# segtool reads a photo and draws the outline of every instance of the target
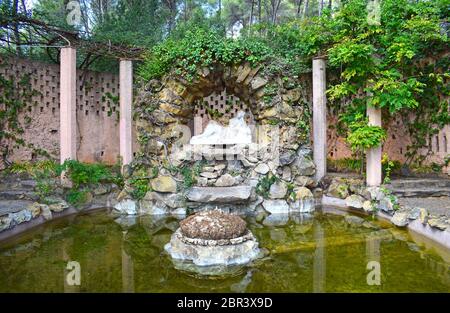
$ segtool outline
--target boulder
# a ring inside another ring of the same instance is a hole
[[[114,209],[122,214],[134,215],[137,214],[137,207],[136,202],[130,199],[126,199],[121,201],[114,206]]]
[[[8,214],[14,224],[19,224],[30,221],[32,218],[32,214],[29,210],[25,209],[18,212]]]
[[[156,178],[151,180],[151,186],[154,191],[162,192],[167,193],[175,193],[177,189],[177,185],[175,180],[172,177],[168,176],[160,176]]]
[[[374,200],[379,201],[386,196],[380,187],[367,187],[367,191],[370,195],[370,200]]]
[[[289,212],[289,207],[288,203],[284,200],[270,200],[266,199],[262,204],[263,208],[267,211],[272,214],[288,214]]]
[[[171,193],[161,193],[149,191],[144,197],[143,200],[148,201],[155,201],[153,202],[159,201],[163,203],[167,206],[171,208],[176,208],[183,207],[184,205],[185,200],[183,196],[181,194],[177,193],[169,194]]]
[[[399,227],[404,227],[409,224],[408,214],[409,216],[408,212],[396,212],[391,219],[391,222],[395,225]]]
[[[279,160],[280,165],[283,166],[291,164],[295,159],[297,155],[295,151],[290,150],[290,151],[285,152],[280,155]]]
[[[189,201],[205,203],[235,203],[244,202],[248,201],[251,195],[252,191],[252,186],[234,186],[232,187],[192,187],[188,192],[186,196]]]
[[[333,181],[330,185],[327,191],[327,195],[337,198],[343,199],[347,198],[349,193],[348,190],[348,185],[344,183],[335,181]]]
[[[207,171],[200,173],[200,176],[208,179],[214,179],[218,177],[219,175],[219,173],[217,172],[210,172]]]
[[[349,196],[345,199],[345,201],[347,206],[350,207],[359,209],[362,208],[365,200],[362,196],[354,194]]]
[[[257,165],[254,169],[256,173],[264,175],[268,173],[270,169],[268,165],[264,163],[261,163]]]
[[[169,213],[169,209],[167,205],[163,202],[161,201],[154,201],[148,200],[142,199],[144,200],[139,201],[139,213],[145,215],[165,215]]]
[[[54,203],[49,205],[49,209],[53,212],[61,212],[69,207],[69,204],[65,201],[61,199],[62,200],[58,200],[58,202]],[[88,201],[87,201],[85,202],[90,202]]]
[[[363,202],[363,206],[362,207],[365,212],[370,213],[374,211],[375,209],[375,208],[371,201],[367,200]]]
[[[231,175],[227,173],[218,178],[214,185],[218,187],[224,187],[233,186],[235,183],[236,182],[234,177]]]
[[[295,183],[300,186],[307,187],[313,187],[316,185],[314,179],[308,176],[297,176],[295,179]]]
[[[285,198],[288,189],[286,183],[285,183],[281,181],[273,184],[271,186],[269,190],[269,197],[272,199],[280,199]]]
[[[389,197],[385,197],[380,200],[378,206],[379,209],[385,212],[389,213],[394,211],[394,207],[396,203],[396,198],[393,196]]]
[[[292,164],[291,168],[293,173],[297,175],[306,176],[311,176],[315,174],[316,172],[316,166],[315,166],[311,156],[311,149],[303,147],[301,147],[297,152],[297,157],[293,163]]]
[[[428,225],[431,227],[436,228],[443,231],[447,229],[450,225],[447,223],[446,218],[447,217],[433,217],[428,219]]]
[[[295,190],[296,196],[296,200],[290,203],[290,207],[292,212],[308,213],[313,212],[315,209],[315,201],[313,193],[307,188],[305,187],[300,187]]]
[[[420,222],[425,225],[427,223],[429,214],[427,210],[424,208],[420,208],[419,219]]]
[[[1,216],[0,219],[0,232],[5,230],[9,228],[10,228],[12,222],[12,218],[8,216]]]

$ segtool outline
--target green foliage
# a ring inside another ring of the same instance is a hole
[[[360,172],[362,169],[362,161],[361,159],[349,158],[343,158],[339,159],[327,159],[327,166],[330,170],[338,172]]]
[[[264,198],[268,198],[271,185],[281,180],[277,176],[270,174],[268,175],[264,176],[258,181],[258,182],[256,186],[256,193]]]
[[[358,152],[362,153],[368,151],[366,150],[375,147],[380,146],[386,137],[386,133],[384,129],[378,126],[368,125],[368,121],[360,114],[349,126],[349,133],[347,137],[347,141],[350,145],[353,152]]]
[[[31,176],[36,182],[36,186],[35,190],[40,199],[45,202],[48,197],[52,194],[56,185],[55,179],[58,166],[55,161],[51,160],[44,160],[33,163],[13,163],[9,169],[10,172],[17,174],[25,173]]]
[[[271,50],[262,41],[255,38],[250,38],[230,39],[224,37],[216,31],[207,31],[201,28],[194,28],[187,31],[183,38],[178,40],[171,38],[156,46],[148,53],[143,64],[139,70],[140,76],[146,80],[158,78],[172,70],[189,81],[195,79],[197,70],[204,67],[208,68],[214,64],[232,65],[247,62],[254,65],[265,60],[271,54]]]
[[[100,163],[90,164],[83,163],[73,160],[67,160],[57,168],[57,175],[61,175],[63,173],[73,184],[74,188],[78,188],[83,185],[96,185],[100,183],[115,182],[121,175],[113,173],[106,165]]]
[[[76,207],[86,203],[89,192],[86,190],[80,190],[72,189],[67,193],[66,198],[67,202]]]
[[[130,186],[132,187],[131,196],[135,199],[139,200],[143,198],[147,193],[147,192],[151,190],[150,184],[150,180],[158,176],[158,167],[154,167],[149,170],[142,168],[135,170],[132,177],[129,181]]]

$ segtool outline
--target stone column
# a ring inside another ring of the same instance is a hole
[[[60,58],[60,162],[63,163],[66,159],[77,160],[76,151],[76,139],[77,141],[76,132],[77,134],[76,124],[76,49],[72,47],[66,47],[61,49]]]
[[[382,167],[381,163],[382,153],[382,149],[381,145],[378,147],[372,148],[367,151],[366,159],[366,182],[368,186],[380,186],[382,181]],[[367,114],[369,121],[369,125],[378,126],[382,127],[381,118],[381,109],[368,106],[367,109]]]
[[[316,173],[315,177],[318,182],[321,179],[326,175],[327,139],[327,125],[326,116],[327,112],[326,103],[326,66],[325,59],[321,58],[313,59],[313,150],[314,162],[316,166]]]
[[[194,136],[196,136],[202,134],[203,130],[203,124],[202,126],[203,120],[200,116],[194,116]]]
[[[125,165],[129,164],[132,160],[133,156],[132,149],[132,103],[133,81],[133,69],[131,60],[122,59],[120,62],[120,155],[122,159],[122,164]]]

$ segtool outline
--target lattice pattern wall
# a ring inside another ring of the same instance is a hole
[[[202,131],[211,119],[215,120],[213,111],[215,111],[215,114],[220,116],[219,120],[223,123],[234,117],[238,111],[243,111],[247,114],[245,118],[248,125],[255,124],[254,117],[248,106],[236,96],[231,94],[227,94],[227,90],[217,93],[215,92],[201,100],[197,101],[194,111],[196,117],[200,117],[202,121],[201,126]],[[195,135],[199,134],[200,130],[195,131]]]
[[[78,135],[77,136],[77,158],[84,162],[104,162],[110,164],[115,163],[119,154],[119,127],[118,123],[119,105],[119,76],[115,74],[89,71],[77,71],[77,94],[76,98]],[[0,73],[7,79],[13,78],[16,82],[25,76],[29,76],[31,87],[37,92],[27,104],[25,111],[20,115],[20,119],[25,127],[24,137],[25,141],[45,150],[51,154],[55,159],[59,159],[59,152],[60,76],[60,69],[59,65],[45,63],[14,58],[0,59]],[[21,148],[14,150],[11,156],[12,161],[25,161],[34,159],[31,149]]]

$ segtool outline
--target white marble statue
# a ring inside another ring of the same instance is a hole
[[[239,111],[236,116],[229,121],[229,125],[225,127],[219,124],[218,122],[211,120],[206,127],[203,133],[197,136],[193,136],[190,140],[190,144],[205,144],[209,145],[232,144],[250,144],[252,138],[251,131],[250,127],[246,123],[244,118],[245,116],[245,112]]]

